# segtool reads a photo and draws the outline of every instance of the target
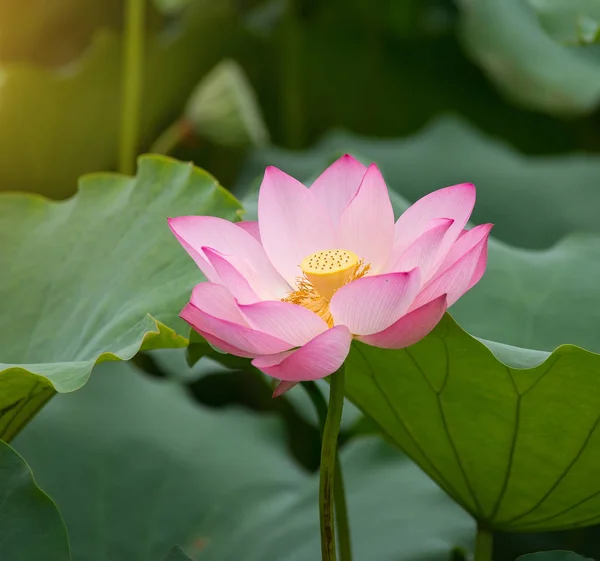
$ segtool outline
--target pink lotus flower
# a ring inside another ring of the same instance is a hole
[[[385,183],[375,163],[367,168],[347,154],[334,163],[308,188],[275,167],[267,168],[259,193],[258,222],[233,223],[211,216],[185,216],[168,220],[173,233],[210,281],[197,285],[180,316],[215,347],[237,356],[253,358],[252,364],[266,374],[284,382],[278,389],[279,394],[300,381],[324,378],[340,368],[348,354],[353,338],[380,348],[403,348],[418,342],[434,328],[449,306],[479,281],[486,268],[488,239],[491,223],[464,230],[475,202],[475,186],[466,183],[438,190],[417,201],[396,222]]]

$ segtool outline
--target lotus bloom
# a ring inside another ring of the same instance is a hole
[[[353,339],[381,348],[403,348],[418,342],[434,328],[449,306],[479,281],[485,271],[490,223],[464,230],[475,202],[475,186],[466,183],[437,190],[414,203],[396,222],[386,185],[377,165],[366,167],[347,154],[335,162],[308,188],[277,168],[267,168],[259,191],[258,222],[233,223],[212,216],[184,216],[169,220],[172,231],[209,280],[196,286],[180,316],[216,348],[238,356],[252,358],[252,364],[266,374],[282,381],[280,393],[298,382],[326,377],[343,365]]]

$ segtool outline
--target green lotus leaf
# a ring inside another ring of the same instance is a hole
[[[571,551],[555,550],[553,551],[544,551],[523,555],[517,558],[517,561],[592,561],[591,559],[580,555]]]
[[[182,548],[178,546],[174,546],[170,553],[162,561],[192,561],[191,558],[186,555]]]
[[[78,176],[98,170],[114,169],[117,159],[120,109],[121,49],[122,39],[115,30],[101,30],[94,33],[89,47],[66,67],[51,68],[19,62],[8,63],[0,67],[0,190],[39,192],[53,198],[63,198],[73,194]],[[146,52],[142,120],[143,145],[147,145],[164,126],[165,121],[181,110],[188,96],[200,78],[221,59],[236,29],[234,20],[228,16],[230,2],[219,2],[219,10],[204,4],[190,7],[181,18],[179,25],[159,33],[149,33]]]
[[[460,0],[462,35],[467,48],[474,60],[478,62],[497,85],[514,99],[527,106],[553,113],[584,113],[593,110],[600,100],[600,52],[591,44],[596,40],[600,15],[600,6],[596,0],[484,0],[480,1]]]
[[[447,315],[433,333],[416,345],[404,350],[382,350],[355,342],[347,363],[347,397],[377,422],[386,435],[405,451],[449,494],[476,518],[495,529],[509,531],[540,531],[566,529],[600,522],[600,483],[595,475],[600,467],[600,391],[596,382],[600,366],[600,356],[571,345],[561,346],[550,354],[493,344],[491,349],[466,333]]]
[[[29,466],[8,444],[0,441],[0,531],[2,558],[9,560],[34,561],[38,560],[51,561],[71,561],[69,542],[63,520],[55,504],[36,484]]]
[[[99,371],[81,391],[55,398],[14,442],[15,447],[28,459],[42,485],[52,494],[64,515],[72,543],[73,561],[150,561],[162,559],[177,542],[191,559],[227,561],[313,561],[319,558],[318,474],[308,473],[293,462],[286,450],[282,423],[272,416],[260,416],[232,407],[217,410],[198,407],[180,385],[137,374],[129,363],[101,364]],[[475,530],[474,521],[447,497],[422,471],[399,452],[376,438],[352,440],[341,452],[347,488],[355,558],[373,561],[396,561],[400,559],[426,559],[446,561],[453,546],[470,547]]]
[[[215,215],[234,220],[240,209],[240,204],[207,173],[193,166],[162,157],[147,156],[140,158],[137,176],[133,178],[112,174],[89,175],[81,180],[78,194],[65,202],[53,202],[38,196],[23,194],[0,194],[0,270],[4,272],[0,279],[2,362],[0,366],[0,437],[9,440],[54,392],[71,392],[86,383],[94,364],[108,360],[128,360],[141,349],[185,347],[189,330],[177,316],[189,295],[190,287],[202,277],[170,232],[165,218],[172,215],[191,214]]]

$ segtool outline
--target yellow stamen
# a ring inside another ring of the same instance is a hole
[[[339,249],[316,252],[304,259],[300,265],[304,276],[297,279],[297,288],[282,300],[300,305],[312,311],[322,317],[331,328],[333,325],[333,319],[329,310],[329,302],[334,293],[342,286],[367,274],[370,269],[370,265],[361,260],[352,252]]]
[[[349,251],[336,249],[336,250],[321,251],[308,256],[301,262],[300,267],[305,276],[310,282],[319,294],[329,301],[337,289],[345,284],[358,266],[359,260],[355,253]]]

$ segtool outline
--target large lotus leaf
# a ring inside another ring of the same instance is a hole
[[[405,350],[382,350],[359,343],[354,344],[347,363],[347,396],[378,423],[382,430],[408,454],[459,503],[481,521],[493,528],[509,531],[541,531],[590,525],[600,520],[600,483],[596,475],[600,467],[600,391],[596,382],[600,368],[600,356],[573,346],[563,345],[550,354],[494,344],[492,350],[460,329],[447,315],[433,333],[419,343]]]
[[[82,178],[78,195],[64,202],[54,202],[28,194],[0,194],[0,300],[2,307],[0,322],[1,359],[0,370],[0,437],[9,440],[54,392],[70,392],[83,386],[96,362],[131,358],[139,349],[184,346],[189,331],[177,315],[189,295],[190,286],[200,279],[200,274],[169,232],[166,220],[169,215],[190,214],[209,214],[234,219],[240,207],[238,202],[207,173],[191,165],[160,157],[144,157],[139,160],[138,175],[133,178],[112,174],[98,174]]]
[[[517,561],[593,561],[590,559],[582,556],[572,551],[556,550],[551,551],[545,551],[533,553],[521,556],[517,558]]]
[[[0,441],[0,558],[13,561],[71,561],[70,550],[65,525],[55,504],[36,484],[30,469],[24,460],[7,444]]]
[[[349,152],[366,162],[375,161],[381,168],[390,189],[413,201],[436,189],[457,183],[472,182],[477,186],[478,198],[472,219],[477,223],[494,222],[493,235],[501,240],[521,247],[536,248],[548,247],[573,231],[600,232],[596,209],[600,206],[600,190],[597,185],[600,174],[600,157],[590,155],[524,156],[505,144],[487,136],[463,121],[453,117],[441,117],[415,135],[407,138],[382,140],[341,132],[330,133],[312,149],[302,152],[293,152],[274,147],[255,151],[249,157],[235,189],[243,192],[264,173],[265,166],[276,165],[303,181],[311,180],[341,153]]]
[[[112,169],[116,163],[119,131],[121,64],[121,39],[116,32],[103,30],[96,33],[89,48],[66,68],[49,68],[23,63],[8,64],[0,68],[0,190],[39,192],[54,198],[63,198],[73,193],[77,178],[82,174],[98,170]],[[189,9],[178,27],[149,37],[147,42],[142,116],[143,144],[147,143],[165,125],[164,121],[181,110],[188,96],[200,77],[220,59],[227,50],[233,36],[235,24],[228,16],[227,2],[218,10],[199,6]]]
[[[472,57],[478,62],[499,87],[518,101],[532,108],[559,113],[581,113],[593,110],[600,99],[600,53],[595,45],[589,45],[596,41],[600,14],[600,3],[596,0],[460,0],[460,8],[462,33],[465,43]]]
[[[274,418],[266,419],[232,408],[217,411],[200,408],[188,399],[180,385],[138,376],[127,363],[104,364],[87,386],[77,393],[57,396],[16,440],[14,445],[29,460],[41,483],[56,499],[69,529],[74,561],[150,561],[162,559],[177,542],[191,558],[204,561],[313,561],[319,557],[318,475],[301,471],[286,454],[282,427]],[[387,445],[375,439],[361,439],[350,443],[342,452],[356,560],[393,561],[400,559],[446,560],[452,546],[470,547],[475,525],[418,467]]]

